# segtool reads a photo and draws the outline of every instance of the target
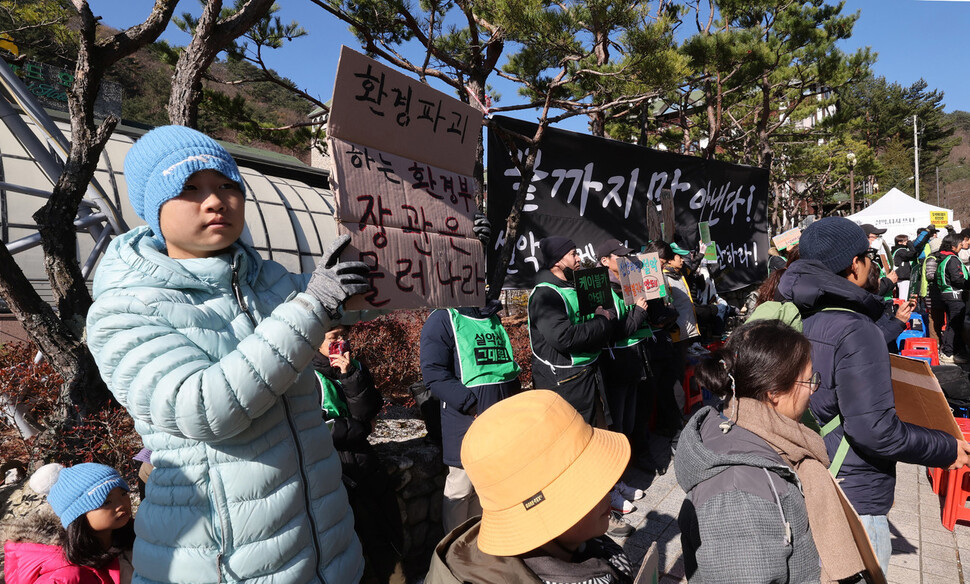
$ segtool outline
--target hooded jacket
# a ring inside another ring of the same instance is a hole
[[[292,275],[276,262],[263,261],[251,247],[239,241],[218,257],[183,260],[170,259],[146,226],[118,236],[110,245],[94,277],[94,301],[87,318],[89,345],[108,387],[132,417],[154,464],[145,499],[139,509],[138,537],[134,547],[135,582],[225,582],[257,580],[261,583],[356,582],[362,574],[362,558],[341,476],[340,463],[322,418],[315,374],[309,365],[331,324],[323,304],[304,292],[308,275]]]
[[[461,365],[453,326],[447,310],[434,310],[422,328],[420,346],[420,357],[423,382],[441,403],[442,453],[444,464],[461,469],[460,451],[463,438],[476,416],[492,405],[518,392],[521,386],[518,378],[503,383],[487,384],[469,388],[461,382]],[[460,315],[481,319],[493,317],[501,305],[497,303],[486,308],[468,307],[456,309]]]
[[[711,407],[704,407],[691,418],[681,433],[675,464],[677,480],[687,494],[678,517],[688,582],[782,583],[820,582],[819,557],[809,525],[805,501],[797,475],[763,439],[746,429],[735,425],[724,433],[718,425],[728,420]]]
[[[477,542],[481,518],[476,516],[456,528],[437,545],[432,556],[430,568],[425,580],[425,584],[493,584],[497,583],[538,584],[545,582],[554,582],[562,584],[629,584],[631,565],[620,547],[605,537],[590,539],[584,553],[579,551],[576,561],[569,562],[539,553],[533,553],[522,556],[492,556],[479,550]]]
[[[72,564],[65,556],[60,545],[62,529],[58,518],[48,506],[44,507],[16,520],[5,522],[0,533],[0,541],[4,541],[4,579],[7,584],[120,584],[121,576],[119,559],[115,558],[105,567],[100,569]]]
[[[850,448],[838,476],[846,496],[860,515],[886,515],[891,507],[894,494],[896,461],[945,468],[957,457],[955,439],[945,433],[902,422],[896,415],[888,351],[881,331],[873,322],[883,314],[884,302],[846,279],[829,271],[817,260],[799,260],[791,265],[781,279],[778,290],[783,299],[794,303],[803,317],[803,333],[811,341],[813,368],[821,374],[821,387],[811,396],[810,409],[822,427],[838,415],[842,420],[842,425],[824,437],[829,457],[834,456],[843,436],[847,436]]]

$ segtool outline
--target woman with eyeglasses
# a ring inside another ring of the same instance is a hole
[[[829,463],[823,438],[800,422],[822,380],[812,366],[810,342],[801,334],[778,320],[758,320],[742,326],[733,333],[724,347],[694,369],[698,384],[724,399],[723,408],[704,407],[691,418],[681,436],[675,463],[677,480],[687,494],[679,516],[686,572],[689,582],[825,582],[854,578],[864,569],[828,469]]]

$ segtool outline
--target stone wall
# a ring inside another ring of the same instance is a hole
[[[403,548],[405,573],[409,582],[420,580],[427,571],[434,548],[444,535],[441,521],[442,495],[447,469],[442,460],[440,449],[424,437],[393,440],[378,439],[374,446],[386,469],[397,492],[404,533]],[[419,421],[409,420],[420,424],[421,428],[407,428],[402,434],[423,434],[423,425]],[[382,422],[395,424],[396,420]]]

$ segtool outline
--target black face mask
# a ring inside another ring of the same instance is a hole
[[[564,268],[563,271],[564,276],[566,281],[571,282],[573,281],[574,277],[574,271],[570,268]]]

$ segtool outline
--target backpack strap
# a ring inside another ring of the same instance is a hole
[[[843,436],[837,449],[835,454],[832,459],[829,470],[833,477],[836,479],[849,450],[849,444],[843,430]],[[830,433],[841,426],[842,420],[841,415],[837,415],[821,428],[821,435],[823,438]]]

